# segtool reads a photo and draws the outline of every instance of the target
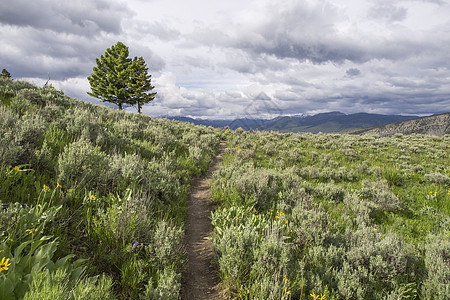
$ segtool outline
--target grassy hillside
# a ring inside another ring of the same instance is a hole
[[[215,233],[213,242],[221,272],[223,286],[231,298],[262,299],[446,299],[450,293],[450,156],[450,136],[434,137],[420,135],[385,137],[367,135],[363,137],[337,134],[284,134],[236,130],[228,134],[228,147],[223,166],[214,176],[212,190],[213,198],[219,204],[212,216]]]
[[[185,204],[191,179],[207,170],[220,139],[227,138],[227,147],[222,166],[213,176],[211,191],[216,205],[211,217],[214,228],[213,244],[226,297],[237,299],[447,299],[450,292],[450,136],[402,135],[386,137],[378,135],[310,134],[290,134],[221,130],[123,112],[71,99],[50,86],[44,90],[25,82],[0,78],[0,277],[0,299],[179,299],[181,270],[186,260],[181,244],[184,232]]]
[[[353,134],[377,134],[381,136],[391,136],[397,133],[408,135],[409,134],[414,134],[412,133],[429,135],[442,136],[446,134],[450,134],[450,113],[447,113],[438,115],[399,122],[392,123],[370,128],[362,129],[350,130],[346,133]]]
[[[181,244],[184,232],[185,202],[192,177],[203,173],[208,167],[222,134],[220,130],[162,119],[152,119],[143,115],[127,113],[72,99],[51,87],[44,90],[26,82],[0,78],[0,200],[3,206],[0,213],[0,299],[99,299],[178,299],[181,269],[185,259]]]

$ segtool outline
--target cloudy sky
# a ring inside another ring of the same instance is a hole
[[[119,40],[129,46],[130,56],[143,56],[149,68],[158,98],[143,108],[143,112],[151,116],[161,115],[224,118],[308,114],[331,111],[340,111],[346,113],[364,112],[388,114],[417,114],[424,115],[450,111],[450,0],[286,0],[282,1],[254,0],[130,0],[126,1],[98,0],[63,1],[57,0],[0,0],[0,69],[5,68],[16,78],[23,78],[40,85],[44,84],[49,73],[52,85],[73,97],[96,102],[85,93],[91,89],[86,77],[91,74],[97,58]]]

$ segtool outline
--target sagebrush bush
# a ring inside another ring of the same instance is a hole
[[[3,119],[0,124],[0,155],[1,163],[8,165],[17,165],[31,163],[35,163],[35,149],[41,144],[45,128],[45,124],[38,114],[29,113],[25,113],[21,118],[10,112],[3,112],[0,110]]]
[[[99,147],[91,145],[91,142],[85,139],[80,139],[65,147],[63,152],[58,156],[58,182],[67,187],[78,185],[83,187],[88,190],[94,190],[96,189],[106,191],[109,189],[108,183],[110,167],[110,159],[101,151]]]
[[[403,205],[401,200],[394,193],[390,191],[386,180],[381,180],[376,182],[364,180],[361,184],[361,188],[358,193],[360,197],[364,199],[369,200],[373,202],[381,209],[385,211],[393,211],[401,209]]]
[[[224,286],[228,289],[230,297],[253,299],[284,298],[302,299],[316,294],[331,299],[390,299],[427,297],[441,299],[442,287],[447,285],[447,278],[441,275],[448,270],[427,268],[422,243],[429,243],[425,235],[446,234],[448,210],[446,181],[441,177],[448,171],[445,166],[449,159],[441,152],[448,149],[445,139],[420,136],[399,136],[392,138],[376,136],[357,137],[344,135],[310,134],[273,134],[262,132],[234,132],[229,138],[223,167],[213,174],[212,196],[221,206],[212,215],[215,235],[213,241],[220,266]],[[266,229],[279,225],[278,235],[267,236]],[[440,255],[431,255],[435,261],[437,265],[446,264]],[[427,270],[436,275],[425,284]],[[254,177],[262,179],[263,187],[254,182]],[[259,197],[261,191],[271,197]],[[425,285],[429,290],[426,297],[423,289]],[[274,181],[265,180],[270,173]],[[246,155],[247,149],[251,149],[253,155]],[[280,237],[275,244],[273,236]]]
[[[424,178],[430,182],[438,184],[445,184],[450,185],[450,177],[447,176],[438,172],[435,172],[431,173],[425,174]]]
[[[22,81],[0,79],[0,200],[11,208],[29,204],[49,205],[48,221],[38,220],[31,214],[19,214],[7,213],[2,216],[2,238],[13,241],[8,244],[13,248],[30,237],[41,238],[45,230],[58,237],[62,247],[46,246],[59,258],[65,255],[91,258],[87,272],[91,275],[106,274],[105,280],[95,282],[95,277],[83,279],[80,284],[61,291],[60,287],[65,285],[66,280],[63,274],[56,280],[45,280],[45,276],[33,283],[35,288],[27,297],[36,298],[40,288],[42,297],[91,299],[108,298],[137,298],[144,293],[146,283],[153,282],[146,290],[158,292],[148,297],[178,298],[180,286],[180,275],[184,258],[181,246],[186,200],[193,175],[201,175],[209,166],[223,132],[217,129],[160,119],[152,119],[147,116],[119,111],[70,98],[50,86],[43,89]],[[50,213],[58,205],[63,205],[54,216]],[[14,269],[8,274],[19,278]],[[43,226],[50,222],[55,226]],[[26,217],[30,222],[22,221]]]
[[[177,256],[180,260],[183,255],[181,248],[181,243],[183,236],[183,229],[180,227],[178,227],[174,224],[170,224],[166,221],[163,220],[158,222],[154,229],[152,233],[152,239],[151,243],[145,248],[147,255],[153,259],[157,259],[159,265],[163,265],[169,267],[176,268],[177,266],[173,262],[177,260],[172,259]]]
[[[152,279],[149,280],[146,286],[145,292],[141,295],[139,299],[145,300],[149,299],[161,299],[174,300],[179,299],[179,295],[181,287],[181,279],[179,273],[169,268],[165,268],[162,270],[158,270],[157,275],[159,279],[157,283]]]
[[[446,299],[450,293],[450,243],[448,239],[448,229],[444,234],[436,235],[429,235],[427,238],[427,243],[425,247],[425,266],[427,271],[426,278],[423,283],[422,292],[422,297],[429,299]]]

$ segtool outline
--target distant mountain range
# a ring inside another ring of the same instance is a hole
[[[446,134],[450,134],[450,112],[442,114],[408,120],[400,122],[391,123],[374,127],[367,128],[363,129],[354,129],[345,131],[345,133],[356,134],[378,134],[382,136],[391,136],[397,133],[401,133],[407,135],[412,133],[429,135],[442,136]]]
[[[289,132],[307,132],[316,133],[321,132],[325,133],[336,132],[352,129],[362,129],[391,123],[419,118],[418,116],[387,115],[363,113],[347,114],[339,112],[330,112],[328,113],[323,113],[310,116],[284,116],[271,119],[263,119],[243,118],[232,120],[221,120],[197,119],[186,117],[168,117],[169,119],[192,123],[198,125],[204,125],[218,128],[227,126],[231,129],[236,129],[240,127],[245,130],[257,130],[276,131],[284,133]]]

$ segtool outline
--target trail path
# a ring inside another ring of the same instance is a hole
[[[213,255],[212,242],[206,237],[210,237],[212,229],[210,218],[211,206],[211,196],[210,191],[211,175],[222,165],[222,156],[226,147],[225,141],[221,141],[218,151],[212,165],[205,175],[194,180],[191,187],[191,193],[187,202],[187,210],[185,240],[185,245],[188,255],[188,263],[187,268],[184,272],[181,290],[181,299],[188,300],[199,300],[204,299],[213,300],[224,299],[218,285],[220,279],[218,273],[218,268],[213,259]]]

